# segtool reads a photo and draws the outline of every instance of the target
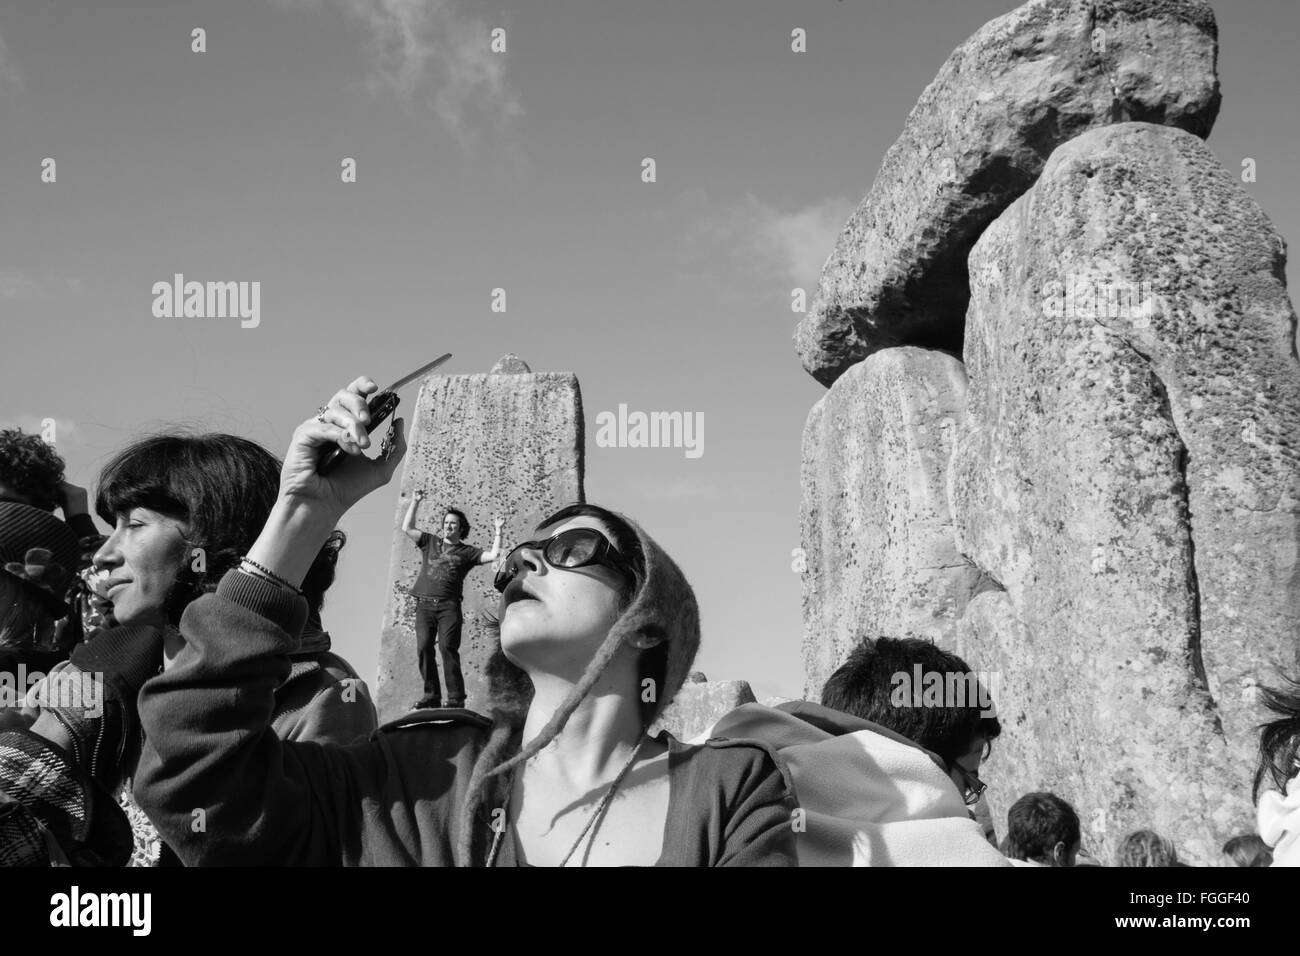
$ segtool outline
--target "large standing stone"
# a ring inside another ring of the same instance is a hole
[[[805,425],[802,458],[802,537],[806,567],[803,577],[804,651],[807,696],[816,700],[826,679],[864,637],[909,635],[929,638],[951,648],[957,620],[977,583],[978,570],[957,551],[947,499],[947,472],[953,441],[965,406],[966,380],[962,363],[948,354],[909,347],[879,351],[847,372],[813,408]]]
[[[1300,616],[1300,464],[1293,443],[1300,420],[1300,370],[1292,346],[1296,319],[1283,284],[1284,246],[1263,213],[1197,137],[1150,124],[1123,124],[1086,133],[1055,152],[1037,185],[986,231],[969,258],[972,294],[964,344],[970,383],[967,417],[953,460],[951,495],[961,550],[1006,587],[1005,605],[971,607],[963,637],[972,667],[1003,670],[1001,688],[1015,709],[1003,748],[1011,756],[998,783],[1012,795],[1051,785],[1072,795],[1083,817],[1100,821],[1105,854],[1127,830],[1156,825],[1197,861],[1209,863],[1226,837],[1251,828],[1250,775],[1259,717],[1251,686],[1270,677],[1272,663],[1293,664]]]
[[[966,257],[982,230],[1033,183],[1053,149],[1091,128],[1128,119],[1159,123],[1207,136],[1218,112],[1217,29],[1212,10],[1204,0],[1034,0],[986,24],[951,55],[912,110],[901,136],[888,152],[868,194],[846,226],[823,270],[819,292],[795,336],[796,348],[808,373],[827,385],[871,352],[894,345],[909,344],[960,350],[968,296]]]
[[[471,524],[470,542],[490,549],[494,514],[507,518],[502,537],[506,546],[524,539],[548,513],[583,498],[583,417],[578,380],[570,373],[513,373],[431,377],[421,388],[411,428],[410,446],[404,465],[390,568],[388,600],[384,617],[376,699],[382,721],[401,716],[421,695],[422,686],[415,649],[414,600],[405,593],[419,572],[421,554],[399,528],[412,492],[421,487],[428,496],[417,517],[417,527],[435,529],[445,513],[437,509],[454,506],[465,512]],[[465,583],[463,609],[465,621],[461,653],[470,709],[483,706],[483,667],[496,639],[481,617],[484,610],[495,612],[498,596],[492,586],[494,567],[487,564],[471,572]]]

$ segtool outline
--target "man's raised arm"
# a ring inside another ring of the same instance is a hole
[[[402,523],[402,530],[418,547],[424,533],[415,528],[415,517],[419,504],[424,496],[423,491],[417,489],[414,492]]]

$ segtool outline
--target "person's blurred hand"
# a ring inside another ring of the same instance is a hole
[[[60,486],[60,497],[57,503],[63,512],[63,516],[65,521],[76,515],[89,514],[88,491],[84,488],[63,480]]]

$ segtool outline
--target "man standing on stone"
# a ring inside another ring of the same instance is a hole
[[[401,527],[423,553],[421,571],[409,592],[417,601],[416,627],[418,661],[424,684],[422,698],[414,705],[415,709],[441,707],[443,702],[434,650],[436,640],[441,655],[446,686],[446,706],[456,708],[465,706],[465,690],[459,655],[463,619],[461,609],[464,579],[474,567],[495,561],[499,556],[504,519],[499,516],[494,519],[495,533],[492,549],[486,552],[463,542],[470,529],[468,519],[459,509],[449,508],[445,512],[440,536],[415,529],[416,512],[425,493],[416,490]]]

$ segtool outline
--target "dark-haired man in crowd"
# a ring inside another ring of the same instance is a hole
[[[1081,832],[1079,818],[1069,803],[1050,792],[1035,792],[1024,795],[1015,802],[1008,812],[1008,829],[1005,845],[1005,854],[1017,865],[1056,867],[1072,867],[1076,865],[1081,843]]]
[[[864,640],[829,678],[822,691],[822,705],[893,730],[939,756],[969,807],[979,805],[986,786],[979,778],[979,768],[1001,730],[988,689],[961,658],[943,650],[930,641],[915,638],[897,639],[883,637]],[[987,836],[992,823],[983,826]]]
[[[985,790],[977,772],[991,740],[1001,734],[987,686],[959,659],[927,641],[882,639],[864,641],[824,685],[821,703],[790,701],[773,708],[751,703],[733,710],[691,742],[714,736],[760,740],[777,750],[797,780],[802,817],[797,849],[801,866],[1011,866],[989,836],[993,826],[971,811]]]

